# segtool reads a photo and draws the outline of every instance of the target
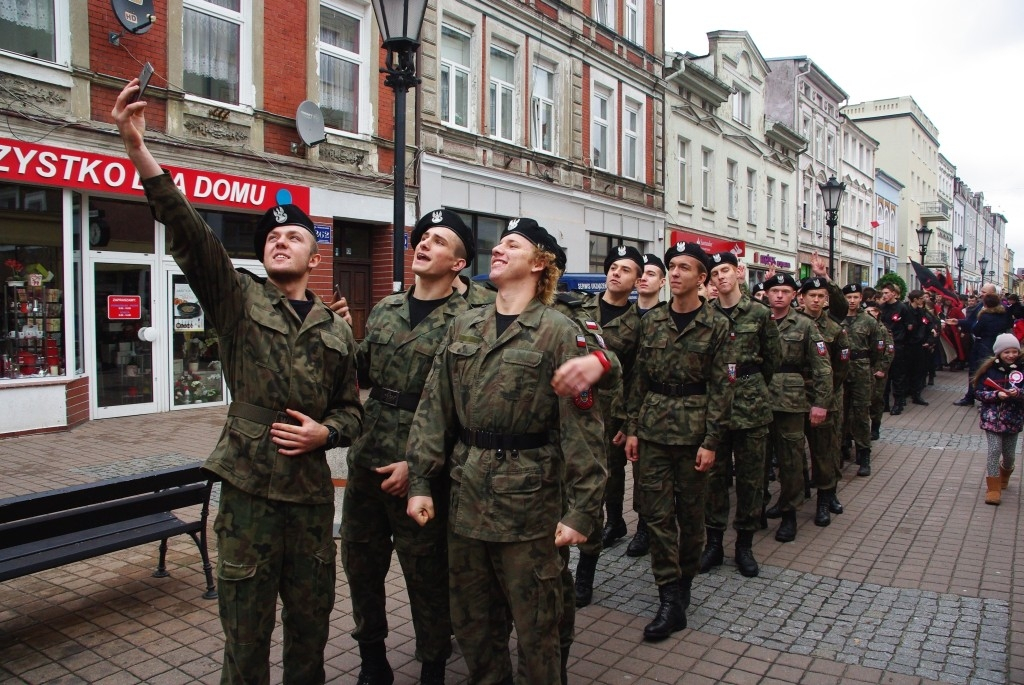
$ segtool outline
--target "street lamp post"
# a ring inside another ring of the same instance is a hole
[[[829,228],[829,276],[835,280],[834,265],[835,249],[834,245],[835,235],[835,228],[838,222],[838,210],[846,187],[844,183],[838,182],[833,174],[825,184],[819,184],[826,216],[826,223]]]
[[[929,242],[934,230],[927,227],[926,223],[916,230],[919,242],[919,252],[922,266],[924,266],[925,259]]]
[[[404,276],[405,179],[406,120],[406,92],[421,81],[416,75],[415,55],[420,43],[420,33],[428,0],[372,0],[375,17],[381,32],[386,53],[385,63],[379,71],[386,74],[384,84],[393,89],[395,96],[395,129],[393,235],[393,287],[395,292],[402,291]]]
[[[962,272],[967,251],[967,247],[962,244],[954,249],[958,268],[957,287],[957,294],[961,295],[963,291],[962,288]]]
[[[980,271],[980,277],[982,282],[979,287],[984,286],[984,282],[986,275],[986,271],[989,261],[986,257],[982,257],[979,261]]]

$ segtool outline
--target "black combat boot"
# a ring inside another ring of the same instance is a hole
[[[724,531],[719,530],[707,527],[706,531],[707,543],[700,557],[699,573],[705,573],[709,571],[714,567],[722,565],[724,558],[723,539]]]
[[[752,543],[753,531],[737,531],[737,537],[735,545],[735,555],[734,559],[738,569],[744,577],[756,577],[760,571],[756,560],[752,552]]]
[[[684,617],[689,608],[691,603],[692,577],[681,577],[679,581],[680,593],[680,600]]]
[[[839,501],[836,494],[836,490],[834,487],[830,492],[829,511],[833,514],[842,514],[844,510],[842,505]]]
[[[770,519],[776,519],[781,517],[781,513],[780,502],[776,500],[776,503],[772,505],[765,510],[765,518]]]
[[[819,489],[817,495],[817,501],[816,512],[814,520],[815,525],[821,527],[825,527],[831,524],[830,508],[829,506],[831,499],[830,492],[825,490]]]
[[[665,639],[675,632],[686,628],[686,618],[681,599],[682,591],[679,583],[671,582],[658,587],[659,592],[660,604],[658,611],[653,621],[644,628],[644,640],[655,642]]]
[[[858,459],[859,467],[857,475],[863,477],[871,476],[871,468],[870,463],[871,453],[870,448],[860,448],[858,451]]]
[[[892,407],[890,411],[890,415],[895,416],[901,414],[905,406],[905,402],[903,398],[895,398]]]
[[[628,531],[624,520],[622,516],[622,502],[614,503],[610,501],[606,503],[607,519],[604,527],[602,531],[602,546],[606,548],[616,541],[624,537]]]
[[[924,406],[928,406],[930,404],[922,398],[920,394],[912,395],[912,403],[916,405]]]
[[[420,685],[444,685],[445,679],[445,659],[439,659],[434,661],[426,661],[421,664]]]
[[[880,420],[876,420],[872,419],[871,424],[871,430],[870,439],[873,441],[880,439]]]
[[[626,550],[626,555],[630,557],[639,557],[648,554],[650,547],[650,535],[646,522],[642,516],[638,520],[637,529]]]
[[[359,650],[361,661],[361,668],[356,685],[392,685],[395,677],[386,657],[386,648],[384,642],[375,642],[373,643],[359,643]]]
[[[775,539],[780,542],[790,542],[796,539],[796,512],[792,510],[782,512],[780,525],[776,532]]]
[[[598,556],[580,553],[579,560],[576,568],[575,585],[575,603],[577,607],[583,607],[589,605],[592,600],[594,577]]]

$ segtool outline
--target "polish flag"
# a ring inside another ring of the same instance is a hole
[[[870,224],[872,228],[877,228],[882,225],[882,222],[874,220],[873,219],[870,223]]]

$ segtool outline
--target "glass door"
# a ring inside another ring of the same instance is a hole
[[[92,292],[94,307],[92,341],[95,419],[151,413],[159,410],[158,385],[160,377],[154,366],[154,335],[146,335],[146,331],[152,331],[153,313],[156,302],[153,290],[155,264],[144,257],[134,256],[118,259],[103,255],[93,262]]]
[[[167,304],[170,320],[171,341],[171,384],[169,406],[175,409],[225,403],[225,393],[217,331],[211,326],[186,279],[175,267],[168,275]]]

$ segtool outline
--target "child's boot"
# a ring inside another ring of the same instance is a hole
[[[987,493],[985,499],[985,504],[995,505],[999,505],[1001,498],[1001,480],[999,476],[994,477],[986,477]]]
[[[1007,469],[1000,462],[999,468],[1001,485],[1001,489],[1006,489],[1008,486],[1009,479],[1014,470],[1013,468]]]

